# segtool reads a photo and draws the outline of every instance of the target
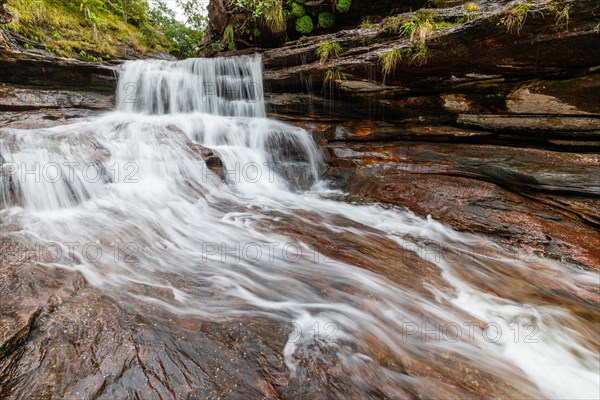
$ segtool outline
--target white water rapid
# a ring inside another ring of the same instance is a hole
[[[343,194],[328,189],[318,174],[324,164],[321,152],[308,131],[266,118],[260,57],[255,57],[191,59],[175,63],[163,61],[128,61],[120,74],[116,110],[82,122],[43,129],[2,129],[0,151],[11,177],[0,182],[2,236],[47,249],[54,256],[38,260],[42,265],[79,271],[90,283],[123,302],[136,301],[160,306],[172,313],[215,321],[247,317],[268,317],[293,326],[283,354],[289,372],[302,379],[308,364],[325,361],[366,394],[374,387],[391,399],[416,394],[423,397],[448,383],[473,392],[481,381],[502,397],[598,398],[600,389],[597,321],[590,321],[581,310],[593,309],[598,300],[598,275],[558,262],[510,254],[483,237],[460,233],[430,219],[419,218],[408,210],[374,204],[345,203]],[[202,146],[211,150],[221,158],[224,180],[206,165]]]

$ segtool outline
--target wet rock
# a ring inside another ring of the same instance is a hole
[[[576,263],[595,270],[600,264],[600,258],[596,250],[599,245],[596,207],[600,205],[597,199],[600,192],[600,160],[596,155],[561,153],[540,150],[493,146],[421,143],[356,144],[346,143],[330,143],[332,167],[329,171],[332,181],[341,183],[342,188],[363,198],[405,206],[423,216],[429,215],[460,230],[487,234],[497,238],[506,245],[527,253],[534,253]]]
[[[0,83],[0,108],[7,110],[29,109],[50,108],[75,108],[98,109],[113,109],[115,102],[115,98],[114,94],[102,93],[84,90],[79,91],[75,90],[51,89],[40,88],[22,87]]]
[[[30,110],[10,111],[5,111],[0,114],[0,123],[3,128],[12,129],[32,129],[45,128],[68,123],[74,123],[98,114],[100,110],[80,109],[66,108],[54,109],[49,109]]]
[[[208,169],[218,176],[221,180],[225,180],[225,173],[224,166],[219,156],[216,152],[211,149],[205,147],[195,143],[190,142],[189,147],[193,151],[201,156],[201,157],[205,162]]]

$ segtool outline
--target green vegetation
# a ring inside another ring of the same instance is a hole
[[[305,14],[305,10],[303,6],[301,4],[294,2],[291,3],[290,15],[293,17],[297,17],[297,18],[302,16]]]
[[[423,42],[430,38],[440,23],[436,21],[437,13],[433,11],[421,10],[413,14],[412,18],[405,18],[401,16],[393,16],[386,19],[383,24],[383,28],[389,32],[410,38],[410,41],[418,40]]]
[[[180,22],[175,19],[175,15],[173,11],[167,7],[163,0],[155,0],[155,7],[151,9],[149,13],[154,22],[158,27],[161,33],[166,37],[170,44],[167,50],[178,58],[193,57],[197,55],[197,46],[202,40],[203,36],[202,32],[206,22],[206,17],[199,12],[200,6],[197,0],[178,1],[184,11],[186,18],[186,24]]]
[[[380,56],[380,62],[382,67],[383,77],[384,81],[396,68],[397,63],[402,59],[403,53],[403,49],[392,49]]]
[[[318,26],[322,28],[329,28],[333,26],[335,22],[335,18],[333,14],[330,12],[322,12],[318,14]]]
[[[234,39],[234,32],[233,27],[230,23],[225,29],[224,34],[224,39],[227,44],[228,48],[229,51],[233,51],[236,50],[236,47]]]
[[[240,33],[247,36],[251,35],[259,26],[265,26],[274,34],[280,34],[286,31],[286,18],[282,0],[231,0],[237,7],[238,11],[243,12],[247,17],[240,25],[234,27],[239,36]]]
[[[226,3],[233,8],[230,12],[236,17],[230,19],[235,33],[235,43],[250,46],[257,44],[257,39],[262,32],[269,31],[271,35],[270,39],[288,40],[288,35],[309,35],[313,33],[315,28],[330,29],[335,25],[336,19],[334,13],[347,11],[351,6],[351,0],[326,0],[326,2],[307,2],[303,0],[227,0]],[[217,49],[225,45],[231,47],[224,36],[222,41],[213,44]]]
[[[347,76],[341,69],[335,68],[331,68],[326,71],[323,83],[323,91],[327,91],[326,90],[328,86],[332,88],[334,83],[347,80]]]
[[[352,2],[352,0],[337,0],[336,7],[337,10],[341,12],[346,12],[350,9]]]
[[[359,27],[359,29],[366,29],[370,28],[374,26],[374,24],[368,16],[366,19],[364,19]]]
[[[598,19],[597,24],[594,29],[594,30],[596,33],[600,33],[600,19],[599,21]]]
[[[397,49],[392,49],[388,51],[380,56],[380,63],[384,81],[394,72],[399,61],[406,59],[411,64],[419,66],[424,65],[427,61],[429,53],[429,49],[424,42],[414,42],[408,47]]]
[[[7,29],[39,43],[41,47],[65,57],[80,57],[96,61],[104,60],[107,55],[114,57],[123,57],[133,52],[143,54],[158,50],[170,52],[179,56],[195,55],[195,49],[202,37],[200,26],[186,25],[176,21],[172,13],[161,0],[154,2],[155,7],[151,8],[146,0],[7,0],[8,8],[15,17],[11,23],[4,25]],[[181,4],[189,4],[191,10],[198,0],[177,0]],[[196,20],[203,23],[203,19],[196,13]],[[81,52],[86,53],[85,57],[81,56]]]
[[[394,34],[409,38],[409,46],[403,49],[393,49],[383,54],[380,58],[384,80],[395,68],[397,64],[402,58],[406,57],[411,64],[424,65],[427,61],[429,50],[426,43],[435,35],[437,29],[456,25],[440,19],[437,13],[433,11],[421,10],[412,15],[409,19],[401,16],[393,16],[386,19],[383,24],[383,29]]]
[[[312,31],[314,27],[313,22],[310,16],[306,15],[297,19],[295,25],[296,29],[299,33],[306,34],[310,34]]]
[[[427,63],[429,51],[429,49],[424,42],[415,42],[409,47],[404,50],[410,64],[414,64],[418,66],[421,66]]]
[[[569,10],[570,12],[570,5],[566,5],[562,8],[554,7],[555,14],[556,30],[568,30],[570,19]]]
[[[479,11],[479,6],[472,2],[470,2],[464,5],[464,9],[469,12],[475,12]]]
[[[338,57],[338,56],[343,50],[341,46],[337,43],[329,41],[325,41],[318,46],[316,52],[317,57],[319,58],[321,62],[325,62],[332,56]]]
[[[543,13],[537,9],[538,4],[541,0],[528,0],[515,6],[508,15],[500,20],[500,24],[504,25],[506,28],[508,33],[515,33],[519,34],[526,20],[529,15],[539,14],[543,17]]]
[[[473,20],[479,16],[479,6],[474,3],[468,3],[463,6],[466,12],[466,13],[457,19],[457,23],[461,25],[469,22]]]

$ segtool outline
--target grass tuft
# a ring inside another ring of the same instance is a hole
[[[520,34],[520,32],[523,27],[528,16],[538,14],[544,16],[543,12],[537,8],[537,7],[541,0],[528,0],[515,6],[509,13],[506,17],[501,19],[500,23],[504,25],[507,29],[507,33],[513,33]]]
[[[380,56],[380,62],[382,70],[383,77],[384,82],[388,76],[395,70],[398,63],[403,57],[403,49],[392,49]]]
[[[565,5],[562,9],[557,7],[554,8],[555,16],[555,26],[557,31],[568,30],[569,26],[570,18],[570,5]]]
[[[325,92],[328,87],[332,89],[334,84],[337,84],[337,82],[347,80],[347,76],[341,69],[335,68],[330,68],[326,71],[323,83],[323,91]]]
[[[341,52],[343,52],[342,47],[338,43],[329,41],[324,41],[317,47],[316,54],[320,61],[323,62],[327,61],[330,57],[335,56],[333,57],[338,57]]]

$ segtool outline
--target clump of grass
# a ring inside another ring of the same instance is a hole
[[[600,20],[598,20],[596,25],[594,29],[594,30],[596,33],[600,33]]]
[[[568,30],[570,19],[570,5],[566,5],[562,8],[554,7],[555,17],[555,26],[557,31],[564,30]]]
[[[433,11],[421,10],[414,14],[411,18],[407,19],[397,16],[389,17],[384,25],[387,30],[404,37],[409,37],[411,42],[415,40],[424,42],[432,36],[436,28],[436,23],[437,13]]]
[[[380,58],[380,62],[384,80],[395,70],[397,64],[403,57],[407,57],[410,63],[421,66],[427,62],[429,51],[426,43],[434,36],[436,29],[453,25],[445,21],[438,21],[438,14],[433,11],[421,10],[413,14],[411,18],[407,19],[397,16],[388,18],[384,23],[384,28],[403,37],[409,37],[409,47],[402,49],[393,49],[383,54]]]
[[[382,70],[383,77],[384,82],[388,76],[395,70],[398,63],[403,57],[403,49],[391,49],[385,53],[380,56],[380,62]]]
[[[326,91],[327,87],[331,87],[338,82],[347,80],[347,76],[341,69],[335,68],[330,68],[326,71],[323,83],[323,91]]]
[[[515,6],[509,13],[506,17],[501,19],[500,23],[506,27],[508,33],[516,32],[518,35],[524,25],[526,20],[529,15],[539,14],[542,16],[544,15],[542,11],[538,10],[537,7],[539,0],[528,0]]]
[[[323,62],[327,61],[332,56],[338,57],[338,56],[343,50],[341,46],[337,42],[325,41],[318,45],[316,52],[317,57]]]
[[[424,43],[418,42],[413,44],[409,47],[404,50],[405,54],[408,58],[410,64],[415,64],[413,65],[421,66],[427,63],[429,52],[428,47]]]
[[[278,33],[285,32],[287,25],[284,8],[283,5],[283,1],[279,0],[269,0],[267,2],[268,6],[265,12],[264,18],[270,30],[274,33]]]
[[[366,29],[370,28],[375,24],[371,21],[370,17],[368,17],[364,19],[359,27],[359,29]]]
[[[469,22],[473,20],[479,16],[479,6],[474,3],[468,3],[464,5],[465,12],[467,13],[457,18],[457,23],[461,25]]]

